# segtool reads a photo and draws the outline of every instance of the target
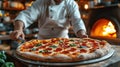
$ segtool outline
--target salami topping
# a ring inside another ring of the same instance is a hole
[[[58,48],[54,51],[57,52],[63,51],[62,50],[62,48]]]

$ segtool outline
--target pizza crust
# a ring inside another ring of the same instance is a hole
[[[102,57],[109,53],[110,49],[111,49],[111,45],[108,43],[106,43],[106,46],[102,47],[104,48],[98,49],[92,53],[85,53],[78,55],[78,58],[82,60],[87,60],[97,58]]]
[[[31,52],[21,53],[19,51],[17,52],[16,53],[21,56],[25,59],[37,61],[50,62],[71,62],[72,60],[72,58],[68,56],[63,54],[59,54],[54,56],[42,56],[35,54],[29,53]]]

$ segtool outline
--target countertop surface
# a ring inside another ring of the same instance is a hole
[[[112,47],[115,51],[113,55],[107,59],[105,59],[106,60],[100,61],[100,62],[96,62],[96,63],[85,64],[85,65],[76,65],[76,66],[69,66],[69,67],[120,67],[120,45],[112,45]],[[29,65],[28,63],[23,63],[23,62],[17,59],[13,55],[14,50],[11,50],[11,51],[7,51],[7,53],[12,60],[15,63],[15,67],[53,67],[53,66],[34,66],[34,65]],[[55,65],[54,67],[56,67]],[[58,66],[57,67],[58,67]],[[62,67],[63,67],[63,66]],[[66,66],[65,67],[66,67]]]

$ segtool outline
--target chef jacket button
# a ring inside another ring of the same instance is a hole
[[[50,18],[53,18],[51,15]]]
[[[49,11],[52,12],[52,10]]]
[[[51,30],[54,30],[54,28],[51,28]]]

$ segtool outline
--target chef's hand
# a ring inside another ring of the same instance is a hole
[[[88,38],[88,36],[85,30],[79,30],[77,33],[77,37],[84,38]]]
[[[25,36],[23,32],[24,24],[21,20],[17,20],[13,23],[14,27],[14,31],[10,34],[11,39],[14,40],[19,40],[20,36],[23,40],[25,37]]]
[[[22,39],[25,39],[25,36],[22,30],[14,30],[14,31],[10,33],[10,36],[12,40],[16,40],[19,39],[20,36]]]

